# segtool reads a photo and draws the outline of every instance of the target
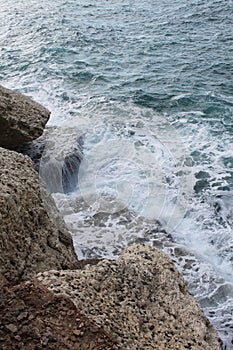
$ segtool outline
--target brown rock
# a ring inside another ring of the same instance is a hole
[[[14,333],[17,332],[18,328],[13,324],[8,324],[5,326],[10,332]]]
[[[74,251],[72,239],[58,211],[52,198],[43,185],[39,180],[38,173],[34,170],[32,162],[29,158],[18,153],[0,148],[0,272],[13,283],[18,283],[29,278],[38,272],[50,269],[70,269],[77,267],[77,258]]]
[[[36,349],[73,350],[92,350],[123,349],[118,346],[115,339],[101,328],[96,325],[86,317],[79,312],[76,307],[70,299],[64,296],[56,296],[50,292],[41,284],[37,280],[13,287],[5,285],[1,291],[0,306],[0,350],[7,350],[21,349],[26,350]],[[23,313],[28,316],[18,322],[18,317]],[[92,329],[98,327],[98,332],[93,332]]]
[[[64,293],[70,296],[71,300],[91,319],[116,337],[120,344],[130,350],[156,350],[182,350],[187,349],[204,350],[220,350],[220,343],[217,333],[205,316],[198,303],[190,293],[184,280],[170,259],[161,251],[146,245],[132,245],[126,249],[117,261],[102,260],[96,265],[86,265],[83,270],[69,271],[45,272],[38,275],[40,281],[55,293]]]
[[[8,89],[7,89],[0,85],[0,147],[4,147],[10,149],[14,149],[21,144],[25,142],[31,141],[39,137],[43,132],[45,125],[49,119],[50,113],[48,110],[36,102],[25,96]]]
[[[5,287],[10,286],[10,284],[4,276],[0,273],[0,291]]]

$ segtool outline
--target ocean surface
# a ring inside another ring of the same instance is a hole
[[[101,256],[115,259],[125,246],[134,242],[144,242],[160,248],[170,255],[188,282],[191,291],[200,302],[207,316],[218,331],[223,343],[223,349],[233,349],[233,69],[233,2],[229,0],[192,0],[188,1],[174,0],[148,1],[84,0],[28,1],[0,0],[0,84],[26,94],[52,110],[48,127],[57,126],[54,160],[59,168],[68,153],[77,148],[77,139],[83,159],[80,165],[78,183],[66,191],[62,188],[52,194],[73,235],[76,250],[80,258]],[[46,174],[47,164],[42,162],[41,174]],[[52,150],[49,144],[44,151],[45,156]],[[51,173],[48,169],[47,176],[51,181]]]

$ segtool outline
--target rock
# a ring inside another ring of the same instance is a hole
[[[83,144],[83,140],[82,136],[76,127],[56,127],[47,127],[42,136],[31,142],[22,145],[16,150],[31,157],[46,186],[51,193],[57,192],[64,193],[69,193],[74,189],[78,182],[78,171],[83,156],[82,152]]]
[[[12,324],[8,324],[5,326],[10,332],[14,333],[17,332],[18,329],[16,325]]]
[[[39,180],[38,173],[34,170],[32,161],[28,157],[18,153],[0,148],[0,253],[0,271],[11,283],[18,283],[29,278],[38,272],[50,269],[69,269],[76,268],[78,263],[74,249],[71,235],[67,230],[63,220],[60,215],[51,196]]]
[[[4,287],[9,287],[10,285],[10,284],[4,276],[0,273],[0,292],[3,288]]]
[[[96,266],[86,265],[83,270],[71,271],[49,271],[38,274],[37,278],[54,293],[64,293],[94,322],[115,336],[121,345],[130,350],[142,349],[177,350],[185,349],[206,350],[220,350],[220,341],[216,332],[204,314],[198,303],[189,292],[186,283],[170,259],[161,251],[146,245],[136,245],[126,248],[117,261],[102,260]]]
[[[3,286],[0,293],[0,346],[1,350],[18,349],[29,350],[33,349],[76,350],[97,350],[116,349],[123,350],[117,343],[113,336],[91,321],[80,312],[70,299],[64,296],[56,296],[41,284],[37,280],[18,285],[14,287],[7,285]],[[18,321],[22,314],[25,316]]]
[[[50,113],[48,110],[36,102],[25,96],[11,90],[7,89],[0,85],[0,147],[2,147],[10,149],[14,149],[21,144],[25,142],[31,141],[39,137],[43,132],[45,125],[49,119]]]

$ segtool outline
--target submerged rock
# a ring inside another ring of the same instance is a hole
[[[28,350],[34,349],[75,350],[90,350],[123,349],[119,346],[114,338],[100,327],[90,320],[80,312],[70,299],[64,296],[56,296],[41,284],[37,281],[27,282],[23,284],[12,287],[0,276],[1,297],[0,300],[0,346],[1,350],[17,349]]]
[[[43,132],[45,125],[49,119],[50,113],[47,109],[38,103],[23,95],[8,89],[7,89],[0,85],[0,147],[11,149],[14,149],[25,142],[31,141],[39,137]]]
[[[77,258],[74,250],[72,238],[66,227],[62,218],[56,207],[52,198],[39,179],[38,173],[34,170],[32,161],[28,157],[18,153],[0,148],[0,271],[11,283],[18,283],[29,278],[39,272],[51,269],[71,269],[77,267]]]
[[[120,344],[130,350],[142,349],[179,350],[183,349],[208,350],[220,350],[220,343],[217,333],[205,316],[198,303],[190,293],[184,280],[170,259],[161,251],[146,245],[133,245],[125,249],[117,261],[102,260],[96,266],[86,265],[83,270],[69,271],[48,271],[37,275],[38,279],[54,293],[64,293],[94,322],[103,327],[117,338]]]

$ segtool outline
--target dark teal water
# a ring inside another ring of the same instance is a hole
[[[29,95],[49,108],[52,112],[50,124],[76,127],[85,137],[84,152],[94,167],[82,169],[86,180],[88,171],[96,172],[90,182],[82,184],[81,192],[92,191],[91,182],[96,181],[102,192],[114,195],[113,188],[125,206],[148,219],[159,219],[178,245],[182,245],[189,252],[187,258],[195,256],[195,264],[188,270],[180,256],[175,260],[187,279],[193,292],[202,304],[206,313],[218,330],[227,349],[233,349],[233,286],[233,198],[233,2],[212,0],[183,2],[179,0],[147,1],[80,1],[70,0],[46,1],[19,1],[11,0],[1,2],[0,21],[0,83]],[[100,255],[115,256],[129,242],[145,233],[146,222],[140,222],[128,238],[119,216],[111,219],[111,236],[106,236],[105,230],[97,237],[89,230],[79,234],[84,218],[97,215],[98,209],[92,215],[86,211],[93,207],[93,201],[84,196],[89,207],[78,214],[64,194],[55,196],[57,203],[73,233],[79,255],[88,256]],[[113,184],[116,177],[119,182],[117,191]],[[172,249],[164,247],[172,256]],[[112,155],[110,149],[117,150]]]

